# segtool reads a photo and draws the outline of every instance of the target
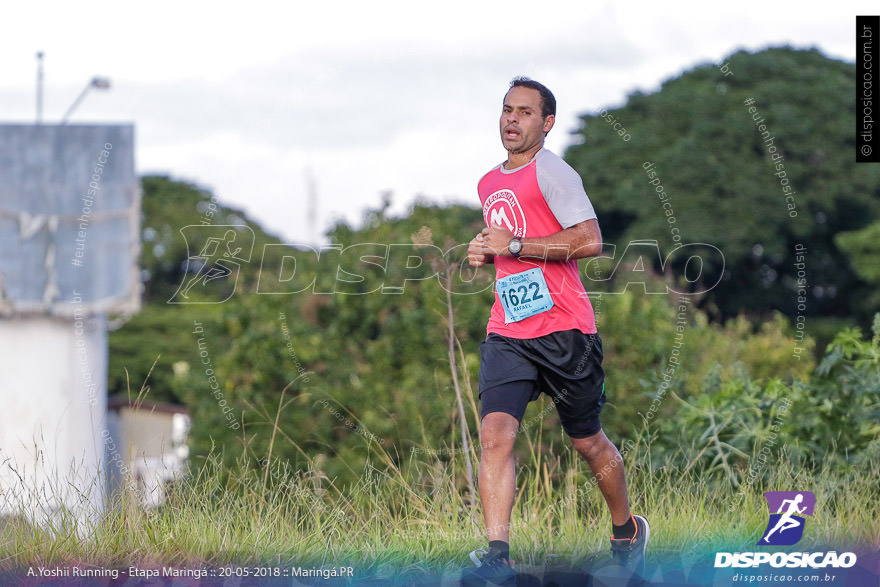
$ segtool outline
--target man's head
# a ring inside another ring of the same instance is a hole
[[[511,86],[504,98],[500,124],[501,137],[504,147],[512,154],[519,154],[539,149],[542,145],[545,137],[555,123],[556,100],[551,91],[539,83],[526,77],[517,77],[511,82]]]
[[[554,95],[547,87],[540,83],[527,77],[520,76],[513,79],[510,83],[510,88],[519,87],[529,88],[538,92],[541,97],[541,112],[543,117],[555,116],[556,112],[556,100]]]

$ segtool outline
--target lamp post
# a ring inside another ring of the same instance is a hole
[[[108,78],[94,77],[86,86],[82,91],[77,98],[69,108],[63,117],[60,123],[62,125],[66,124],[68,119],[72,113],[80,103],[91,88],[101,89],[105,90],[111,87],[110,81]]]

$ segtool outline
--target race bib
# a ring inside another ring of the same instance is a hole
[[[554,304],[544,277],[540,268],[536,267],[526,271],[510,275],[496,281],[496,291],[505,313],[505,323],[517,322],[534,315],[549,310]]]

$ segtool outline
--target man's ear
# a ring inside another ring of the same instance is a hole
[[[545,135],[551,130],[555,123],[555,115],[550,114],[544,120],[543,131]]]

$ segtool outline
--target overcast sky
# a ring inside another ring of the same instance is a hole
[[[251,2],[156,1],[146,3],[98,2],[19,2],[4,6],[4,30],[0,40],[4,74],[0,84],[0,122],[31,122],[35,116],[36,51],[45,51],[44,121],[57,122],[92,76],[106,76],[113,82],[110,91],[92,90],[71,117],[71,122],[134,122],[136,126],[136,165],[139,173],[163,173],[212,189],[222,202],[242,209],[288,243],[318,240],[333,220],[342,217],[358,223],[365,208],[379,205],[381,191],[393,191],[393,211],[403,213],[418,195],[432,200],[477,203],[476,180],[505,157],[496,127],[501,101],[510,79],[519,73],[540,80],[555,92],[559,105],[556,125],[546,145],[560,154],[571,141],[579,113],[622,104],[632,90],[653,91],[663,81],[697,65],[717,62],[739,49],[755,50],[787,43],[799,48],[817,47],[827,56],[854,62],[855,14],[877,14],[877,2],[821,2],[821,13],[800,2],[592,2],[579,1],[521,2]],[[314,177],[318,226],[308,224],[308,173]]]

